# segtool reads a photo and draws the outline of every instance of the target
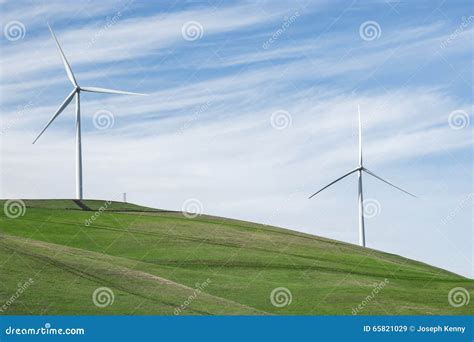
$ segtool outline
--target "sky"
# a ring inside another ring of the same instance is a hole
[[[401,0],[335,1],[167,1],[153,2],[133,0],[105,1],[10,1],[0,0],[1,37],[0,132],[0,198],[73,198],[75,194],[75,161],[74,102],[59,116],[34,146],[32,142],[72,89],[46,23],[52,25],[80,85],[104,87],[146,93],[147,97],[83,93],[81,97],[84,188],[84,198],[120,200],[125,191],[130,202],[166,209],[190,211],[275,225],[351,243],[358,243],[357,178],[354,174],[309,200],[307,196],[358,165],[357,105],[361,108],[365,167],[419,197],[414,199],[364,174],[367,247],[419,260],[474,279],[473,260],[473,53],[474,9],[471,1],[405,1]]]

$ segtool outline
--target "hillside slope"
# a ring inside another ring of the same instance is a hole
[[[0,314],[115,314],[206,315],[343,314],[394,314],[473,314],[472,303],[458,307],[448,304],[448,294],[452,288],[461,287],[474,294],[474,281],[434,267],[398,256],[293,231],[246,222],[206,216],[186,218],[182,213],[163,211],[120,202],[57,200],[24,200],[15,212],[11,203],[0,202],[4,209],[0,215]]]

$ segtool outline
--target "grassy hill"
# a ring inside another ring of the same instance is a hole
[[[473,314],[472,303],[457,308],[448,303],[448,292],[455,287],[463,287],[474,295],[474,282],[453,273],[402,257],[289,230],[240,221],[207,216],[187,218],[181,213],[158,210],[120,202],[57,200],[24,200],[25,207],[15,212],[11,203],[0,202],[3,209],[0,214],[0,314],[16,315],[21,314],[80,314],[237,315],[294,315],[335,314],[350,315],[358,308],[357,314],[367,315],[438,314],[459,315]]]

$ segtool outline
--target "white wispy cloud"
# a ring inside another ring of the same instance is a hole
[[[454,95],[451,83],[458,76],[454,73],[442,83],[430,82],[428,72],[417,78],[429,63],[452,61],[469,54],[473,28],[467,28],[444,50],[439,45],[452,34],[453,26],[443,21],[389,29],[384,24],[382,38],[373,42],[358,41],[358,27],[299,37],[299,33],[307,31],[308,18],[316,13],[314,8],[296,7],[301,15],[267,50],[261,45],[295,8],[280,4],[270,8],[249,2],[211,7],[197,6],[136,14],[142,5],[130,3],[114,24],[104,30],[105,23],[123,8],[123,4],[104,2],[92,11],[75,4],[69,8],[56,8],[56,2],[28,10],[14,6],[2,18],[24,20],[29,32],[25,39],[2,46],[1,123],[2,197],[71,197],[74,190],[74,143],[72,106],[60,116],[36,145],[30,143],[70,90],[55,47],[43,22],[44,17],[51,21],[81,84],[146,91],[150,97],[100,96],[85,94],[82,99],[85,191],[86,197],[115,198],[126,190],[131,200],[156,207],[180,210],[183,200],[193,197],[201,200],[207,213],[278,225],[354,242],[357,236],[353,219],[356,215],[354,182],[348,179],[313,202],[306,199],[312,191],[355,166],[357,159],[357,105],[362,106],[365,159],[369,168],[424,198],[416,202],[393,193],[375,180],[367,179],[367,194],[383,202],[383,215],[368,223],[368,235],[382,249],[422,259],[467,274],[465,259],[469,230],[457,227],[469,225],[469,215],[465,214],[439,229],[454,229],[457,235],[450,237],[455,247],[443,245],[433,227],[466,193],[470,179],[468,170],[471,162],[465,157],[472,144],[472,133],[469,128],[454,130],[448,120],[451,112],[462,109],[472,122],[472,106],[467,98]],[[183,40],[181,26],[191,20],[200,22],[204,28],[203,39],[197,42]],[[103,131],[95,129],[92,121],[95,112],[106,109],[114,114],[113,128]],[[292,125],[282,130],[275,130],[270,123],[271,114],[279,110],[288,111]],[[400,235],[427,239],[431,247],[421,251],[416,240],[393,245]],[[430,254],[436,248],[444,254],[460,253],[453,262]],[[396,85],[391,83],[398,73],[406,77]],[[452,167],[446,160],[456,160],[458,167]],[[328,6],[323,2],[313,6]]]

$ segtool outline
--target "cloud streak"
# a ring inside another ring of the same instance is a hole
[[[421,196],[418,202],[393,193],[375,180],[367,179],[367,194],[382,203],[383,213],[367,223],[368,245],[426,261],[470,276],[470,215],[467,209],[442,226],[438,225],[466,194],[470,185],[472,134],[469,128],[454,130],[449,124],[450,113],[461,109],[472,122],[470,97],[462,95],[465,87],[464,71],[470,50],[468,43],[474,29],[466,27],[446,49],[439,48],[457,25],[438,17],[424,23],[401,23],[399,18],[381,23],[382,33],[378,40],[366,41],[359,36],[359,25],[375,15],[364,8],[346,10],[338,5],[337,10],[323,2],[307,7],[284,4],[273,7],[245,2],[213,7],[195,6],[151,8],[134,2],[114,3],[104,2],[93,11],[79,6],[58,9],[47,3],[30,11],[18,5],[8,10],[3,19],[18,18],[21,9],[28,32],[23,40],[6,44],[2,52],[1,117],[2,197],[40,198],[71,197],[74,192],[74,144],[72,108],[66,109],[34,147],[30,143],[70,90],[53,42],[38,16],[56,18],[52,22],[80,84],[148,92],[147,98],[85,94],[82,100],[85,197],[113,199],[126,190],[131,201],[163,208],[179,210],[187,198],[200,198],[206,213],[278,225],[356,243],[356,191],[354,179],[348,179],[310,202],[306,197],[320,186],[354,167],[357,160],[357,104],[362,107],[365,159],[369,168]],[[197,21],[203,26],[203,37],[192,42],[182,38],[181,28],[187,21]],[[114,125],[106,130],[97,130],[93,124],[94,114],[104,109],[114,114]],[[261,46],[296,10],[300,14],[267,50]],[[290,113],[291,125],[278,131],[271,125],[271,115],[279,110]],[[442,243],[447,233],[451,244]],[[386,6],[389,15],[397,15]]]

